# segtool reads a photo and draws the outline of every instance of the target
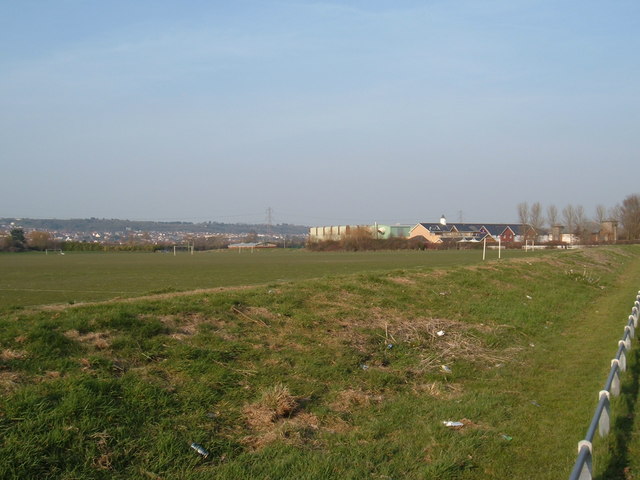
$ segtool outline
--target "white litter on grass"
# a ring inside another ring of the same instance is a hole
[[[528,295],[526,295],[526,298],[530,300],[532,300],[532,297]]]
[[[451,373],[452,371],[450,367],[446,365],[442,365],[441,368],[444,372]]]
[[[445,421],[441,422],[447,427],[454,428],[459,427],[463,427],[464,425],[464,423],[457,421]]]
[[[445,335],[445,332],[443,330],[439,330],[441,331],[436,332],[436,335],[440,337]]]

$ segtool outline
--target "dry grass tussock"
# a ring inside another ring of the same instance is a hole
[[[498,352],[485,346],[476,332],[481,331],[489,334],[505,327],[465,323],[461,321],[437,318],[417,318],[407,319],[400,315],[377,309],[373,309],[370,316],[365,320],[342,321],[343,329],[336,334],[346,339],[353,347],[365,354],[370,348],[370,337],[363,332],[362,328],[379,330],[380,342],[387,344],[408,344],[420,350],[421,371],[441,369],[441,364],[458,360],[463,360],[478,364],[492,366],[506,361],[516,353],[516,349],[509,349]]]
[[[619,263],[619,259],[612,256],[607,250],[600,248],[589,248],[581,250],[581,252],[586,259],[600,266],[606,271],[613,271],[615,268],[615,264]],[[622,249],[619,249],[615,251],[617,255],[627,258],[632,255]]]
[[[330,405],[332,410],[340,412],[349,412],[356,408],[363,407],[367,407],[373,404],[380,403],[383,399],[382,395],[376,395],[353,389],[348,389],[339,392],[335,401]]]
[[[9,371],[0,371],[0,392],[6,393],[10,393],[14,391],[18,388],[20,381],[20,377],[17,373]]]
[[[461,385],[453,383],[431,382],[430,383],[418,384],[412,388],[413,392],[419,395],[427,395],[431,397],[448,400],[460,397],[463,393],[463,389]]]
[[[310,307],[329,315],[338,311],[352,310],[361,300],[359,296],[341,289],[327,293],[318,293],[309,298]]]
[[[280,419],[291,416],[294,411],[298,408],[298,401],[290,393],[287,387],[280,383],[268,388],[263,391],[261,399],[257,402],[249,405],[244,408],[244,412],[247,422],[251,428],[258,430],[270,425]]]
[[[390,277],[389,280],[395,283],[402,285],[413,285],[417,284],[415,280],[409,277]]]
[[[264,390],[260,399],[256,402],[245,406],[243,411],[247,424],[253,433],[243,439],[245,444],[255,449],[259,449],[276,441],[281,441],[299,445],[311,441],[315,431],[319,429],[319,422],[316,416],[302,410],[299,403],[299,399],[291,395],[288,388],[279,382],[278,384]]]
[[[442,368],[442,365],[448,363],[458,360],[462,360],[470,362],[477,365],[483,365],[489,368],[505,362],[513,356],[519,349],[515,348],[504,350],[497,352],[483,345],[483,341],[470,332],[449,327],[438,331],[445,332],[442,336],[432,337],[432,341],[428,345],[428,350],[423,353],[421,358],[420,365],[423,370],[436,370]]]
[[[277,315],[272,312],[268,309],[263,307],[248,307],[244,309],[244,313],[250,317],[254,318],[258,318],[262,320],[272,320],[277,318]]]
[[[194,314],[163,315],[158,317],[149,315],[149,318],[155,318],[159,320],[168,328],[173,332],[168,337],[179,341],[183,341],[197,334],[199,330],[200,325],[206,324],[215,326],[218,330],[218,334],[225,340],[235,340],[236,337],[226,333],[223,329],[226,325],[225,321],[219,318],[207,316],[200,313]],[[140,318],[145,318],[145,315]]]
[[[5,349],[0,352],[0,360],[4,361],[8,361],[16,359],[21,359],[26,357],[27,356],[27,352],[23,351],[19,351],[10,349]]]
[[[100,453],[98,456],[93,459],[92,464],[93,468],[100,470],[112,470],[112,461],[111,457],[112,455],[108,447],[108,442],[110,435],[105,431],[92,434],[91,438],[96,441],[97,448]]]
[[[237,306],[233,306],[230,311],[238,317],[244,320],[249,321],[266,328],[271,327],[269,322],[277,317],[276,315],[266,308],[260,307]]]
[[[89,332],[82,335],[78,330],[72,329],[63,333],[67,338],[83,343],[91,345],[98,350],[102,350],[106,349],[110,347],[110,336],[111,336],[109,332]]]

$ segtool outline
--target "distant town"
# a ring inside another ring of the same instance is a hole
[[[289,224],[230,224],[215,222],[194,223],[190,222],[162,222],[91,218],[87,219],[52,219],[0,218],[0,236],[10,237],[12,232],[22,232],[25,241],[31,248],[39,250],[64,247],[71,250],[96,249],[100,246],[108,245],[125,249],[129,247],[189,245],[198,249],[223,248],[235,243],[268,241],[280,246],[303,246],[308,236],[308,227]]]

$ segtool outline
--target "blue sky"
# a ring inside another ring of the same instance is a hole
[[[272,207],[274,221],[305,224],[383,223],[437,221],[442,213],[455,220],[496,222],[517,220],[518,202],[583,206],[590,216],[598,203],[610,208],[638,190],[635,170],[640,152],[640,1],[487,0],[361,1],[179,1],[0,0],[0,216],[47,218],[95,217],[186,221],[265,222],[267,207]]]

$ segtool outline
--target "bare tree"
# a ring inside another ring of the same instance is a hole
[[[524,225],[529,223],[529,207],[527,202],[523,202],[518,204],[517,208],[518,212],[519,222]]]
[[[590,230],[587,219],[584,212],[584,208],[581,204],[574,207],[575,221],[575,232],[581,239],[583,243],[589,243],[590,239]]]
[[[595,211],[594,221],[599,224],[600,224],[606,220],[607,216],[607,211],[605,206],[600,204],[596,206]]]
[[[576,229],[580,229],[583,228],[586,222],[586,219],[583,206],[581,205],[576,205],[574,208],[575,221]]]
[[[56,248],[56,243],[53,238],[53,236],[50,232],[40,231],[31,231],[27,236],[27,242],[30,247],[39,250],[44,250],[48,248]]]
[[[623,201],[621,208],[621,220],[628,240],[631,240],[640,238],[640,195],[636,194],[632,194],[627,196]]]
[[[608,211],[608,219],[613,220],[615,220],[621,223],[622,223],[622,207],[620,204],[616,204],[615,206],[610,208]]]
[[[520,230],[520,235],[524,237],[526,234],[526,227],[529,222],[529,207],[527,202],[520,202],[517,207],[519,220],[521,225]]]
[[[573,235],[575,232],[576,219],[575,208],[570,204],[564,207],[562,211],[563,219],[567,228],[568,233]]]
[[[550,227],[552,227],[558,223],[558,210],[556,206],[554,205],[549,205],[546,210],[547,215],[547,219]]]
[[[542,205],[538,202],[536,202],[531,205],[529,217],[529,222],[536,231],[539,234],[545,222],[544,216],[542,212]]]

